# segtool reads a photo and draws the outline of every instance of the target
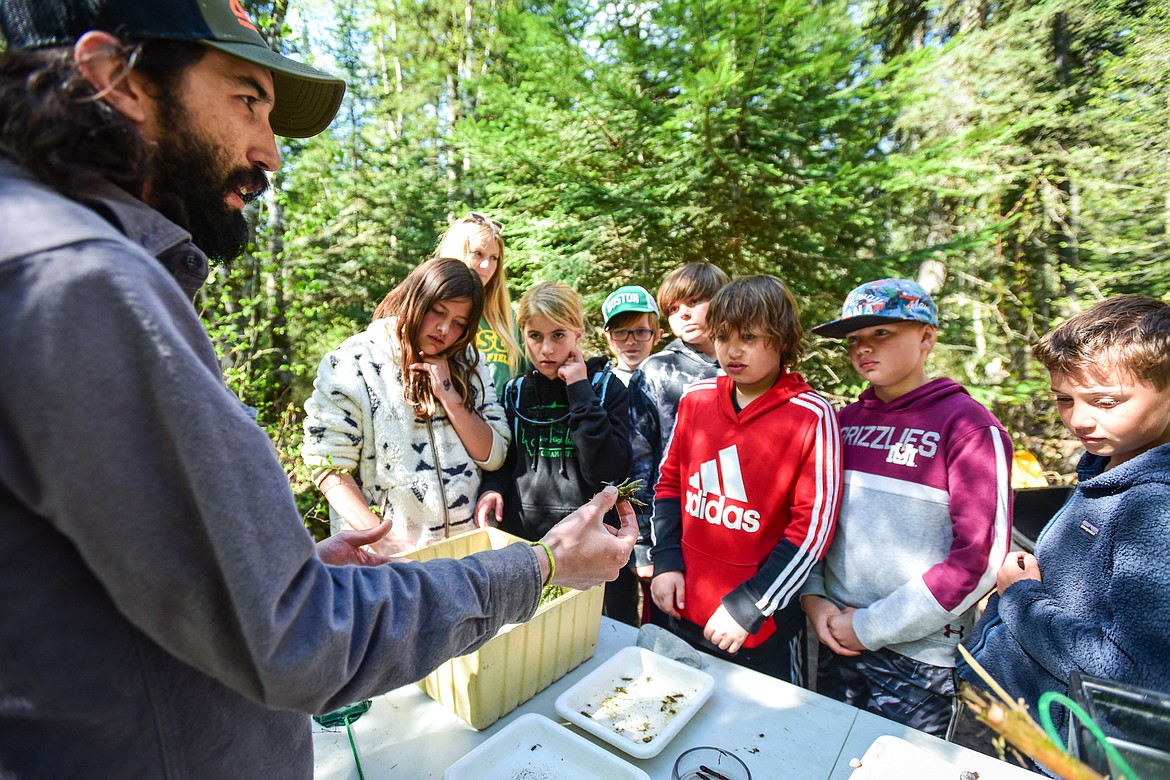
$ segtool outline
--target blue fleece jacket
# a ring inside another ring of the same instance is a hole
[[[1170,614],[1170,450],[1167,443],[1105,472],[1108,458],[1085,454],[1078,465],[1079,484],[1071,499],[1041,533],[1036,550],[1043,581],[1024,579],[1010,586],[1001,598],[993,597],[968,646],[977,661],[1014,697],[1023,697],[1033,714],[1041,693],[1050,690],[1066,693],[1072,671],[1162,691],[1170,691],[1170,653],[1167,648]],[[983,685],[969,666],[960,662],[959,673],[964,679]],[[1054,708],[1054,719],[1064,733],[1064,708]]]

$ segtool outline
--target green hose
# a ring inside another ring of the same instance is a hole
[[[371,700],[364,700],[322,715],[313,716],[318,723],[327,728],[334,728],[344,725],[346,729],[360,780],[366,780],[360,760],[351,724],[369,709],[371,705]]]
[[[1141,780],[1107,738],[1105,734],[1082,707],[1066,695],[1053,691],[1047,691],[1040,697],[1038,707],[1040,722],[1048,738],[1064,752],[1065,748],[1059,734],[1053,723],[1050,706],[1055,703],[1065,706],[1075,718],[1079,720],[1101,746],[1111,766],[1115,768],[1125,780]]]
[[[345,720],[345,724],[356,766],[359,778],[359,780],[365,780],[364,774],[358,753],[351,725],[352,719],[347,716]]]

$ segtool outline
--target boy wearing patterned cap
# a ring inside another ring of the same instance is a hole
[[[840,413],[845,485],[836,535],[824,560],[815,566],[802,591],[802,604],[820,640],[818,692],[937,736],[946,736],[954,715],[956,645],[970,634],[977,601],[993,587],[1010,539],[1012,441],[1001,424],[959,384],[947,378],[928,379],[924,364],[937,339],[938,312],[932,297],[918,284],[906,279],[883,279],[861,285],[847,296],[840,319],[811,329],[819,335],[846,339],[852,366],[871,386]]]

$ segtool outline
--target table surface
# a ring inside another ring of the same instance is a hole
[[[683,750],[700,745],[716,745],[732,751],[748,765],[754,779],[791,778],[802,780],[845,780],[854,773],[849,761],[863,756],[874,740],[883,735],[896,736],[963,769],[978,771],[981,780],[1035,780],[1037,775],[774,678],[704,654],[704,669],[715,678],[716,688],[711,698],[658,756],[644,760],[635,759],[570,724],[564,727],[641,768],[654,780],[669,780],[674,761]],[[560,694],[623,647],[636,643],[637,630],[603,617],[595,656],[483,731],[477,731],[445,707],[430,699],[417,685],[409,685],[374,698],[370,710],[351,725],[366,778],[440,779],[448,767],[520,715],[534,712],[561,723],[553,704]],[[356,780],[359,776],[345,729],[324,729],[314,722],[315,780]]]

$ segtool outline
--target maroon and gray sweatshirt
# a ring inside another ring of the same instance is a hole
[[[844,462],[844,492],[836,535],[824,560],[815,567],[801,593],[825,596],[840,606],[857,607],[853,625],[859,640],[872,651],[883,647],[932,665],[955,666],[955,646],[970,635],[974,603],[995,586],[996,574],[1009,548],[1011,524],[1011,440],[999,421],[954,381],[941,377],[886,404],[870,388],[839,414]]]

